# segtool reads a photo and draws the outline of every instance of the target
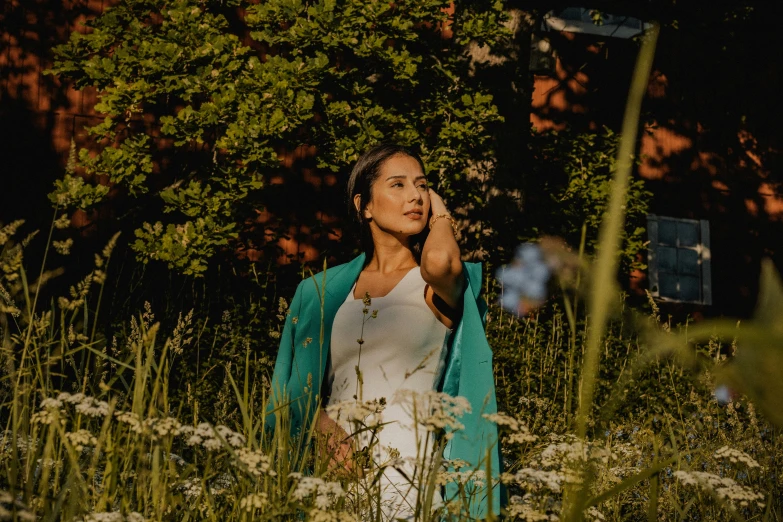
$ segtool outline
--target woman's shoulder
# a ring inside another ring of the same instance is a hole
[[[323,287],[329,288],[329,284],[334,284],[345,278],[349,278],[352,284],[364,264],[364,254],[361,254],[351,261],[333,266],[304,278],[298,285],[297,293],[301,293],[303,297],[308,297],[311,295],[317,295]]]

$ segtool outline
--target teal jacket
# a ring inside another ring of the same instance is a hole
[[[338,309],[345,300],[364,266],[365,256],[361,254],[350,262],[336,266],[306,279],[299,284],[291,303],[281,339],[271,385],[270,410],[277,405],[290,403],[291,429],[296,430],[315,415],[326,369],[330,345],[332,324]],[[499,473],[499,449],[496,425],[483,418],[483,414],[495,413],[497,409],[493,372],[492,352],[485,335],[486,303],[479,296],[481,285],[481,265],[477,263],[462,263],[465,282],[462,317],[447,341],[448,350],[445,367],[439,390],[453,396],[461,396],[469,399],[472,410],[460,419],[466,428],[457,432],[445,447],[443,458],[450,460],[460,459],[475,467],[487,470],[486,456],[489,450],[492,475],[496,478]],[[483,487],[471,505],[471,515],[475,518],[485,518],[489,508],[489,490]],[[500,489],[496,487],[491,491],[492,511],[498,515],[500,507]],[[447,484],[446,500],[457,494],[457,484]],[[269,412],[266,421],[267,427],[274,429],[275,415]]]

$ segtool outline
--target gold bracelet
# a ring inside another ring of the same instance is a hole
[[[450,214],[446,213],[441,214],[437,214],[432,216],[429,222],[429,229],[432,229],[433,225],[438,219],[443,218],[447,219],[450,223],[455,237],[457,236],[457,226],[455,221]]]

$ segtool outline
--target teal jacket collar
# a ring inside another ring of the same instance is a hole
[[[364,266],[365,256],[361,254],[350,262],[330,268],[301,282],[291,303],[281,339],[272,381],[270,411],[265,424],[273,429],[276,421],[273,409],[288,405],[292,430],[297,430],[315,416],[328,358],[332,325],[337,312],[349,293]],[[495,479],[499,473],[500,459],[496,425],[484,418],[484,414],[495,413],[497,409],[492,362],[492,352],[486,339],[484,328],[486,304],[480,296],[482,283],[480,263],[462,263],[465,282],[461,320],[448,338],[446,363],[439,390],[454,396],[462,396],[469,400],[472,410],[460,419],[465,428],[455,433],[444,451],[444,458],[451,460],[463,460],[476,469],[489,470]],[[490,508],[497,514],[500,506],[499,487],[479,489],[476,500],[471,502],[471,516],[484,517]],[[457,484],[447,484],[446,499],[453,498],[458,492]]]

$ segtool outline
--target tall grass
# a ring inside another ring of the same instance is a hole
[[[147,306],[111,339],[96,334],[94,315],[112,249],[107,248],[71,293],[34,309],[16,305],[32,304],[46,274],[27,285],[21,246],[5,233],[1,262],[12,270],[3,274],[2,351],[0,517],[19,520],[380,520],[383,514],[377,479],[383,469],[367,450],[354,472],[335,465],[330,450],[311,427],[297,436],[264,430],[268,381],[252,366],[259,345],[233,340],[239,329],[226,322],[206,336],[204,322],[185,314],[165,333]],[[732,348],[714,339],[701,346],[701,368],[654,350],[645,342],[649,331],[684,350],[688,347],[684,329],[659,324],[654,301],[647,317],[627,312],[610,321],[600,344],[603,362],[596,373],[595,398],[585,438],[574,436],[576,391],[568,388],[582,369],[590,323],[584,314],[564,310],[555,303],[522,321],[493,307],[487,331],[495,351],[499,405],[505,412],[492,418],[502,429],[506,473],[501,477],[512,496],[505,517],[519,520],[636,519],[709,520],[742,519],[779,520],[781,510],[781,444],[778,434],[744,398],[722,406],[712,395],[712,374]],[[436,443],[433,455],[418,465],[417,520],[434,520],[450,511],[453,520],[466,520],[471,482],[486,480],[486,473],[472,469],[440,470]],[[224,362],[225,378],[213,403],[191,399],[216,371],[219,358],[213,355],[231,341],[244,347],[242,362]],[[435,490],[448,479],[462,482],[464,497],[432,511]],[[186,382],[173,378],[201,352],[207,372]],[[378,429],[370,414],[355,411],[378,405],[350,405],[356,431]],[[570,516],[564,491],[574,485],[584,489],[583,511]],[[285,410],[280,410],[279,424],[286,426]],[[284,302],[276,313],[285,316]]]

